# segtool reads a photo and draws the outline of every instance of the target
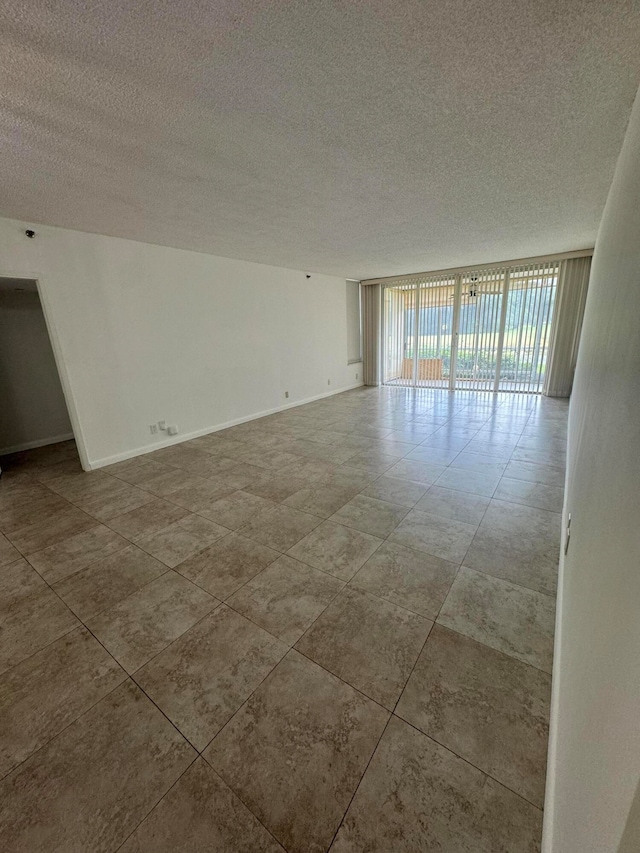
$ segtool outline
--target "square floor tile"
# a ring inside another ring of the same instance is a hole
[[[522,504],[559,513],[562,512],[564,497],[564,488],[545,484],[528,482],[521,480],[503,477],[498,486],[495,493],[495,498]]]
[[[348,461],[349,466],[355,468],[361,468],[364,470],[379,474],[383,473],[395,465],[398,461],[398,456],[375,450],[368,449],[352,456]]]
[[[0,778],[51,739],[126,678],[126,674],[85,628],[79,626],[0,676]]]
[[[551,597],[471,569],[461,567],[436,621],[441,624],[547,672],[551,672],[555,618],[555,600]]]
[[[432,486],[418,502],[414,508],[420,511],[457,521],[461,521],[470,524],[479,525],[490,502],[489,498],[464,492]]]
[[[455,563],[461,563],[477,529],[475,525],[467,524],[416,510],[412,510],[391,535],[390,541],[427,553]]]
[[[73,499],[74,503],[87,513],[100,521],[106,521],[119,515],[138,508],[152,502],[154,498],[149,492],[123,482],[115,478],[111,478],[110,488],[102,490],[93,494],[82,495]]]
[[[144,481],[174,469],[165,464],[141,457],[136,457],[109,466],[104,469],[105,472],[132,485],[142,485]]]
[[[436,481],[438,487],[491,497],[500,481],[501,473],[489,472],[450,467],[446,469]]]
[[[385,472],[386,476],[420,483],[427,486],[433,484],[445,470],[445,466],[439,464],[412,460],[402,459]]]
[[[246,524],[263,511],[274,506],[272,502],[253,494],[240,490],[224,498],[220,498],[199,511],[201,515],[228,529],[236,530]]]
[[[481,525],[473,539],[464,561],[466,566],[549,595],[556,595],[560,545],[559,536],[549,543],[546,539],[530,539],[514,532],[487,527]]]
[[[239,463],[228,469],[217,473],[207,481],[219,487],[228,489],[229,494],[239,490],[243,490],[251,484],[261,482],[269,478],[269,473],[262,468],[244,463]]]
[[[331,521],[351,527],[376,537],[384,538],[391,533],[408,513],[408,508],[362,495],[358,495],[332,516]]]
[[[464,448],[464,452],[470,454],[475,454],[486,457],[493,457],[499,463],[507,464],[512,454],[518,440],[496,440],[483,437],[479,434],[476,438],[472,439],[470,443]]]
[[[243,535],[248,537],[266,546],[281,552],[285,552],[321,523],[321,518],[284,505],[277,505],[274,507],[259,514],[239,531]]]
[[[458,453],[462,451],[468,444],[471,439],[455,436],[444,433],[441,434],[436,432],[429,436],[421,443],[420,447],[437,447]]]
[[[34,484],[15,487],[12,480],[6,479],[8,475],[4,473],[0,481],[3,485],[2,496],[0,503],[0,529],[9,539],[13,533],[35,525],[41,525],[47,521],[55,520],[69,511],[69,503],[43,486]]]
[[[73,535],[59,543],[29,555],[29,562],[47,582],[51,584],[77,572],[99,560],[125,548],[129,545],[129,541],[103,525],[98,525],[83,532]]]
[[[13,562],[21,557],[20,553],[9,541],[4,535],[0,534],[0,566],[3,566],[9,563]]]
[[[36,592],[48,588],[40,576],[23,557],[6,565],[0,573],[0,607],[9,605],[13,602]]]
[[[504,473],[505,477],[536,483],[542,483],[553,486],[560,487],[564,487],[565,481],[565,472],[564,468],[558,468],[532,463],[516,461],[510,461]]]
[[[307,482],[301,478],[275,473],[269,473],[269,475],[257,480],[243,487],[245,491],[275,502],[281,502],[291,495],[299,491],[307,486]]]
[[[44,520],[36,520],[14,531],[4,530],[11,543],[25,556],[61,542],[73,535],[96,526],[96,520],[80,510],[67,504],[69,508],[62,512],[57,512],[55,516]]]
[[[129,545],[128,547],[93,563],[85,569],[53,585],[56,592],[79,618],[85,621],[90,617],[112,606],[167,571],[167,567],[135,546]]]
[[[318,618],[296,645],[296,649],[380,704],[392,711],[412,670],[433,623],[416,614],[360,590],[345,588]]]
[[[513,536],[521,536],[550,546],[559,548],[561,525],[561,514],[502,500],[493,499],[486,512],[482,522],[482,528],[489,528],[510,533]]]
[[[206,746],[270,672],[288,650],[287,646],[236,612],[222,605],[199,622],[136,673],[135,680],[199,752]]]
[[[283,503],[287,506],[325,518],[329,517],[352,499],[358,493],[359,489],[354,487],[337,485],[327,485],[320,481],[316,481],[310,486],[304,488],[285,499]]]
[[[158,497],[167,497],[180,490],[196,487],[206,481],[203,477],[193,474],[181,469],[171,468],[167,467],[167,470],[145,480],[140,487]]]
[[[427,487],[418,483],[386,476],[382,476],[369,485],[363,492],[365,496],[411,508],[412,508],[425,493]]]
[[[285,851],[204,760],[199,758],[185,773],[122,847],[119,853],[202,853],[285,853]]]
[[[436,618],[450,588],[457,571],[457,565],[434,556],[386,541],[382,545],[352,579],[349,585],[369,592],[432,620]]]
[[[548,451],[542,447],[536,449],[532,449],[518,446],[514,450],[512,457],[513,461],[527,462],[551,467],[564,468],[566,465],[566,451],[549,449]]]
[[[542,824],[541,811],[396,717],[392,717],[361,783],[329,853],[415,853],[419,851],[446,851],[452,853],[539,853]]]
[[[232,487],[222,485],[218,482],[210,479],[202,479],[197,485],[186,487],[173,492],[168,497],[169,501],[192,512],[196,513],[201,510],[206,509],[214,502],[220,499],[228,496],[237,490],[237,486]]]
[[[550,675],[458,633],[437,625],[433,629],[399,702],[396,713],[431,737],[526,799],[542,808],[544,797],[551,680]]]
[[[132,541],[136,540],[159,531],[188,514],[188,510],[171,502],[158,499],[151,502],[142,507],[115,517],[109,521],[109,527],[113,529],[126,538]]]
[[[470,452],[468,447],[458,454],[452,464],[457,469],[463,469],[480,473],[493,474],[503,474],[507,463],[499,461],[493,456]]]
[[[177,568],[178,572],[220,600],[226,599],[280,556],[278,552],[238,534],[232,533],[219,540],[215,544],[180,564]]]
[[[344,584],[337,579],[286,556],[281,556],[227,600],[229,605],[275,636],[290,644],[295,643],[309,626],[316,619],[342,588]]]
[[[0,588],[0,672],[4,672],[78,626],[78,621],[69,609],[43,581],[25,560],[21,559],[3,567]]]
[[[205,758],[251,810],[290,853],[320,853],[327,849],[388,719],[388,712],[309,660],[292,650],[204,752]]]
[[[229,533],[228,529],[197,515],[188,515],[158,532],[146,537],[137,540],[137,546],[147,552],[166,565],[172,568],[201,551],[211,544]]]
[[[288,551],[289,555],[313,567],[329,573],[345,581],[349,580],[375,551],[383,540],[342,525],[328,521],[321,524]]]
[[[132,673],[172,642],[219,604],[217,600],[170,569],[166,574],[151,582],[111,608],[87,620],[87,626],[127,672]]]
[[[428,445],[422,445],[415,449],[405,457],[407,461],[414,461],[433,464],[443,466],[447,466],[451,464],[458,454],[459,451],[440,447],[431,447]]]
[[[0,783],[0,831],[5,849],[15,853],[49,853],[54,850],[66,853],[108,853],[117,849],[190,764],[196,753],[147,697],[129,682],[125,682],[14,771]]]
[[[227,470],[231,470],[240,460],[239,458],[233,459],[220,455],[221,456],[207,454],[205,458],[201,458],[187,459],[179,465],[185,471],[203,477],[214,477]]]
[[[301,461],[301,457],[284,451],[274,449],[270,450],[258,449],[254,450],[249,450],[238,457],[240,461],[269,470],[277,471],[298,463]]]

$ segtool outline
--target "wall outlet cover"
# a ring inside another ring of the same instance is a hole
[[[163,431],[166,430],[166,421],[164,420],[160,420],[162,421],[158,421],[158,428]]]
[[[175,425],[170,425],[167,430],[169,435],[176,435],[178,432],[178,427]]]
[[[157,434],[158,432],[158,428],[157,424],[151,424],[149,428],[151,434]]]
[[[285,398],[289,398],[289,392],[287,391],[285,391]]]

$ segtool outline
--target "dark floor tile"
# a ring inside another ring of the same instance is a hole
[[[396,713],[431,737],[526,799],[542,808],[544,797],[551,680],[549,675],[458,633],[436,625],[432,631],[399,702]]]
[[[319,853],[327,849],[362,775],[388,718],[387,712],[317,665],[292,650],[204,752],[205,758],[290,853]]]
[[[371,593],[426,617],[432,620],[436,618],[450,588],[457,571],[457,565],[434,556],[424,553],[388,541],[383,544],[351,580],[350,585]]]
[[[331,853],[415,853],[419,851],[449,851],[453,853],[539,853],[543,813],[398,718],[392,717],[361,783],[331,849]]]
[[[280,556],[279,552],[275,551],[236,533],[232,533],[219,540],[213,545],[181,563],[176,569],[179,573],[220,600],[225,600]]]
[[[217,600],[176,573],[169,570],[165,575],[158,578],[109,609],[87,620],[87,626],[129,674],[133,673],[218,605]]]
[[[287,646],[239,614],[223,605],[208,615],[137,672],[135,678],[137,682],[192,744],[201,752],[275,666],[288,650]]]
[[[471,569],[461,567],[438,617],[437,622],[547,672],[551,672],[555,621],[555,599],[548,596]]]
[[[296,649],[380,704],[392,711],[410,674],[432,626],[431,622],[416,614],[360,590],[345,588],[318,618],[296,645]]]
[[[126,681],[7,777],[0,784],[0,832],[5,850],[15,853],[111,853],[122,843],[186,769],[196,754],[171,724],[138,688]]]
[[[122,847],[119,853],[206,853],[286,853],[283,849],[216,773],[201,759],[197,759]]]
[[[0,778],[51,739],[126,678],[126,674],[85,628],[79,626],[0,676]]]
[[[53,585],[56,592],[79,618],[85,621],[92,616],[112,606],[167,571],[167,567],[134,545],[128,547],[93,563],[85,569]]]
[[[381,539],[368,535],[357,530],[327,521],[321,524],[288,551],[289,555],[313,567],[329,573],[345,581],[350,579],[382,543]]]
[[[344,585],[340,580],[289,557],[281,556],[228,599],[229,605],[277,637],[290,644],[295,643],[308,627],[322,612]]]

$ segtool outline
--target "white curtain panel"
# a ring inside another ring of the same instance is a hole
[[[556,303],[552,325],[550,347],[543,389],[543,394],[550,397],[569,397],[571,393],[586,302],[591,262],[591,257],[580,257],[561,261],[560,265]]]
[[[363,324],[363,340],[364,346],[363,373],[364,385],[380,385],[380,355],[381,333],[381,284],[376,284],[362,286]]]

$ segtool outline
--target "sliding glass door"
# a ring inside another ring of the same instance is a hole
[[[547,263],[543,265],[463,271],[454,275],[418,276],[387,283],[384,287],[383,334],[383,383],[394,385],[492,391],[504,390],[539,392],[543,382],[558,273],[558,263]]]

